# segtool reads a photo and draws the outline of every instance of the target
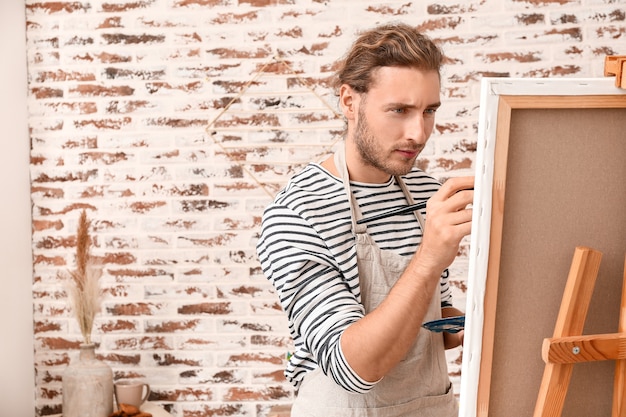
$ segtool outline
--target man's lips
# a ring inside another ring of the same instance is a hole
[[[400,154],[404,157],[408,159],[414,158],[415,157],[419,154],[419,150],[403,149],[397,149],[396,152]]]

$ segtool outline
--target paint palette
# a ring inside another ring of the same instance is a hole
[[[457,316],[444,318],[423,323],[422,327],[434,332],[443,332],[456,333],[464,329],[465,321],[465,316],[463,315],[461,316]]]

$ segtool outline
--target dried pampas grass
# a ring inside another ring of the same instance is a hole
[[[90,221],[88,221],[85,210],[83,210],[80,216],[77,230],[76,241],[76,268],[68,273],[65,277],[71,308],[79,324],[85,344],[92,344],[91,335],[96,314],[100,311],[102,295],[102,291],[99,284],[99,280],[102,274],[102,266],[91,254],[91,240],[89,232]]]

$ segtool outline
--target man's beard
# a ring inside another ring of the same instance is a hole
[[[373,135],[370,129],[362,107],[359,111],[358,120],[354,134],[354,140],[360,158],[364,164],[386,173],[392,176],[407,174],[413,168],[414,161],[406,162],[403,164],[393,164],[384,148],[380,145],[380,141]]]

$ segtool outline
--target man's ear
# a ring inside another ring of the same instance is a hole
[[[339,96],[339,103],[343,113],[347,120],[353,120],[356,116],[358,110],[359,94],[348,85],[344,84],[340,87]]]

